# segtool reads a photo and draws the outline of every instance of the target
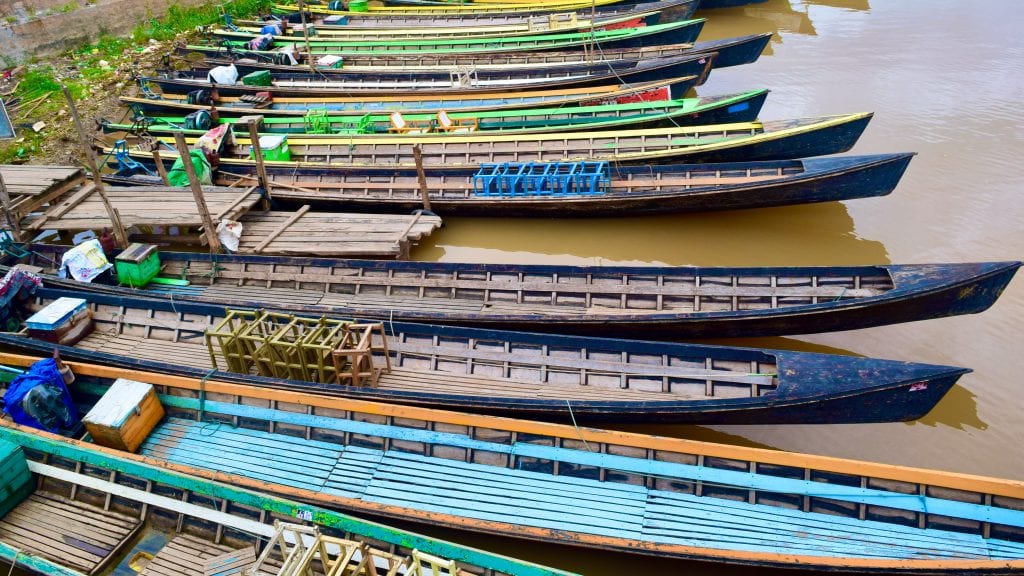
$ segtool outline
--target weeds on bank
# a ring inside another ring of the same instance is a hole
[[[175,37],[179,33],[192,30],[197,27],[209,25],[221,20],[222,10],[233,17],[245,17],[270,9],[273,0],[232,0],[223,4],[210,4],[194,7],[183,7],[179,5],[172,5],[162,19],[151,19],[137,26],[132,34],[132,38],[135,42],[140,44],[152,39],[160,41],[169,40]]]
[[[61,91],[61,84],[66,85],[76,101],[122,88],[124,75],[117,76],[118,68],[126,68],[150,40],[164,41],[176,38],[179,34],[221,21],[222,12],[239,19],[270,10],[273,0],[230,0],[225,3],[211,3],[196,7],[170,6],[163,18],[150,18],[136,26],[130,36],[122,37],[103,35],[96,42],[69,51],[64,58],[66,64],[55,69],[51,63],[35,63],[26,65],[16,90],[4,99],[19,103],[9,111],[18,135],[16,141],[0,142],[0,164],[24,162],[41,150],[52,130],[46,129],[36,133],[31,126],[40,119],[51,125],[68,119],[65,100]],[[78,4],[73,0],[63,6],[69,10],[72,4],[77,8]]]

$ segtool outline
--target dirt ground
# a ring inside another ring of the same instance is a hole
[[[55,164],[59,165],[84,164],[77,134],[66,100],[59,90],[38,95],[34,92],[24,95],[25,90],[17,91],[18,86],[36,71],[45,70],[59,84],[73,86],[72,91],[77,94],[75,105],[90,144],[111,146],[117,135],[101,133],[100,124],[104,119],[113,122],[125,120],[131,112],[118,101],[119,96],[136,95],[139,91],[135,79],[138,75],[150,73],[161,66],[161,59],[172,50],[175,41],[151,42],[141,50],[137,48],[125,48],[120,54],[98,53],[72,53],[6,71],[0,81],[0,92],[15,128],[17,137],[13,142],[0,141],[0,163]],[[37,133],[34,128],[41,122],[45,124]]]

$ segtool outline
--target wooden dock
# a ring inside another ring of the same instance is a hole
[[[430,214],[392,215],[313,212],[306,205],[295,211],[255,211],[262,197],[255,186],[243,187],[204,186],[202,194],[213,222],[225,220],[241,221],[243,228],[237,252],[245,254],[284,255],[310,255],[331,257],[407,258],[413,245],[440,227],[442,219]],[[79,168],[48,166],[1,166],[0,170],[11,196],[12,210],[24,230],[34,232],[45,230],[73,231],[98,230],[111,227],[110,215],[95,184]],[[191,189],[165,186],[106,186],[105,193],[125,228],[134,228],[133,239],[162,242],[206,243],[206,236],[196,233],[204,224]],[[152,229],[174,226],[186,229],[179,238]]]
[[[84,171],[78,167],[64,166],[0,165],[0,174],[10,196],[12,213],[20,220],[32,212],[62,196],[71,190],[77,189],[85,183],[86,179]]]

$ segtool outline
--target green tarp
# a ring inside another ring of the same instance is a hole
[[[212,184],[212,178],[211,167],[202,150],[191,150],[190,154],[195,172],[201,184],[207,185]],[[181,158],[178,158],[168,173],[168,180],[171,186],[178,187],[186,187],[190,185],[183,163]]]

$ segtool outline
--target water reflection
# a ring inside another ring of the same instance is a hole
[[[988,424],[979,417],[976,395],[966,388],[956,385],[948,392],[935,408],[924,417],[909,424],[936,427],[941,425],[960,430],[965,430],[969,427],[978,430],[987,430]]]
[[[855,233],[853,221],[844,203],[832,203],[703,214],[692,214],[614,219],[554,219],[446,218],[446,227],[429,237],[411,254],[416,260],[523,263],[702,265],[706,266],[872,264],[884,264],[890,261],[885,246],[879,242],[861,238]],[[751,247],[771,245],[776,248],[768,253]],[[885,199],[870,199],[857,202],[874,202]]]

